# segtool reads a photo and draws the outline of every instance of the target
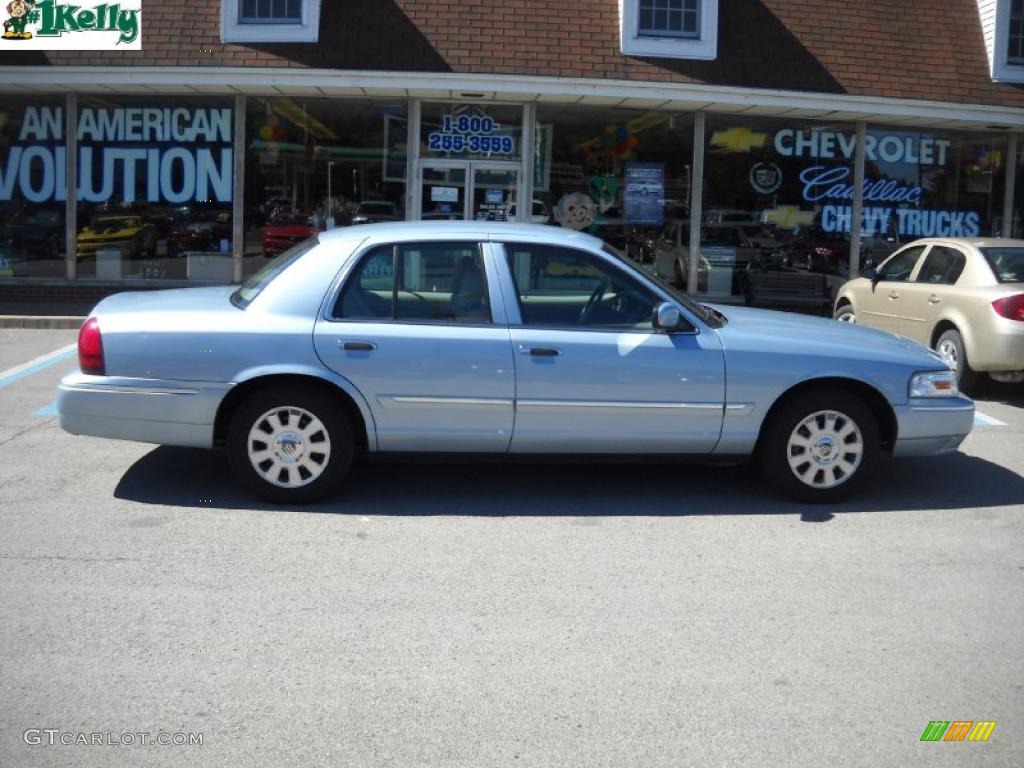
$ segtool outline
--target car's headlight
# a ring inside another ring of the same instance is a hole
[[[914,398],[953,397],[960,395],[955,373],[950,371],[916,373],[911,379],[909,386],[909,397]]]

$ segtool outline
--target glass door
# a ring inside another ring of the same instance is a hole
[[[478,163],[471,163],[472,182],[471,191],[471,218],[477,220],[502,221],[513,221],[517,219],[516,201],[519,183],[519,168]]]
[[[420,178],[420,186],[421,192],[419,218],[423,220],[464,220],[468,218],[468,203],[467,186],[468,164],[463,162],[440,161],[430,162],[425,161],[421,163]]]
[[[517,218],[517,198],[519,194],[520,170],[518,164],[443,160],[423,160],[420,165],[419,183],[420,199],[419,220],[472,220],[511,221]]]

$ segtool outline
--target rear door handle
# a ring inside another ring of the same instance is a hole
[[[942,299],[935,295],[931,295],[928,299],[928,303],[930,304],[934,304],[941,303]]]
[[[895,291],[891,291],[889,294],[889,298],[892,299],[898,299],[900,295]]]
[[[376,349],[376,344],[370,342],[358,341],[347,341],[339,340],[338,343],[343,350],[350,351],[372,351]]]
[[[521,354],[529,354],[530,356],[547,357],[552,357],[560,355],[560,350],[555,348],[545,347],[521,347]]]

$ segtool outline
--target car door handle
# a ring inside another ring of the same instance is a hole
[[[555,348],[545,347],[521,347],[521,354],[527,354],[531,356],[546,357],[552,357],[560,355],[560,350]]]
[[[347,341],[339,340],[338,344],[343,350],[350,351],[372,351],[376,349],[376,344],[370,342],[358,341]]]
[[[942,299],[934,294],[928,297],[928,304],[934,304],[941,303]]]
[[[897,299],[901,296],[896,291],[892,291],[888,294],[889,299]]]

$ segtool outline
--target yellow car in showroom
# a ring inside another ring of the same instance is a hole
[[[140,215],[123,215],[113,214],[98,216],[80,232],[77,238],[77,249],[79,258],[95,256],[100,248],[121,248],[124,259],[155,255],[157,235],[155,227],[147,222]]]
[[[906,337],[936,350],[957,374],[961,388],[969,388],[983,371],[999,382],[1024,382],[1024,240],[998,239],[927,238],[914,241],[893,253],[884,263],[843,284],[836,297],[834,319],[868,326]]]

